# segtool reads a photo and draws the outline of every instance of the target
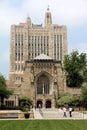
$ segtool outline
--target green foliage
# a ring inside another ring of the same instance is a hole
[[[13,91],[8,89],[5,87],[0,87],[0,98],[7,98],[14,93],[13,92]]]
[[[6,84],[5,79],[3,75],[0,75],[0,89],[2,87],[6,87]]]
[[[80,99],[82,98],[78,97],[73,97],[72,99],[72,103],[71,101],[72,106],[76,106],[74,107],[78,106],[81,106],[82,104],[81,100]]]
[[[84,105],[85,106],[87,106],[87,86],[82,86],[81,89],[81,94]]]
[[[65,97],[61,97],[58,101],[59,102],[57,102],[59,106],[63,106],[67,104],[67,105],[71,102],[71,98],[68,96],[63,96]]]
[[[84,74],[84,81],[87,82],[87,69],[85,69]]]
[[[70,105],[72,100],[72,97],[70,95],[66,94],[61,94],[57,101],[57,105],[60,106]]]
[[[26,97],[21,97],[19,101],[20,102],[20,106],[22,111],[27,111],[29,107],[29,110],[31,105],[32,105],[32,100],[29,98],[25,96]]]
[[[84,86],[81,88],[82,92],[82,96],[84,100],[87,100],[87,86]]]
[[[60,106],[66,106],[64,105],[71,106],[76,106],[74,107],[82,105],[82,100],[80,96],[78,97],[74,97],[68,94],[63,94],[58,98],[57,103],[57,105]]]
[[[72,51],[74,52],[70,53],[70,55],[66,55],[64,59],[64,67],[66,74],[66,82],[68,87],[81,87],[82,83],[87,80],[86,77],[87,79],[87,72],[86,74],[87,70],[87,67],[86,69],[87,63],[87,58],[85,53],[83,53],[79,54],[78,51]]]
[[[13,94],[13,91],[8,89],[6,83],[6,81],[3,75],[0,75],[0,96],[1,102],[3,105],[4,98],[8,98],[9,96]]]

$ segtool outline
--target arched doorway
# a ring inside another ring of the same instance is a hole
[[[44,75],[41,75],[37,81],[37,94],[43,94],[43,95],[51,93],[50,92],[50,84],[49,80],[47,76],[43,74]]]
[[[48,100],[46,102],[46,108],[51,108],[51,102],[52,101]]]
[[[43,104],[41,100],[38,100],[37,103],[37,108],[41,107],[42,109]]]

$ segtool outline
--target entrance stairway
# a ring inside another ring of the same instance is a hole
[[[65,118],[63,119],[67,118],[66,119],[70,118],[75,119],[83,119],[84,117],[83,113],[82,112],[78,112],[76,111],[72,112],[72,117],[69,116],[69,111],[66,112],[67,117],[63,117],[63,110],[59,109],[33,109],[34,114],[34,118],[37,119],[61,119]]]
[[[40,110],[38,109],[33,108],[34,115],[34,119],[43,119],[42,115],[40,114]]]

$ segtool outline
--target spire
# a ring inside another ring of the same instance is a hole
[[[47,10],[47,11],[51,10],[49,8],[49,4]]]
[[[31,26],[31,20],[29,16],[28,16],[26,20],[27,25]]]
[[[45,27],[49,27],[52,23],[51,12],[49,10],[49,6],[48,4],[47,12],[45,14]]]

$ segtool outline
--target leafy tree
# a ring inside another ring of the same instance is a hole
[[[87,86],[82,86],[81,91],[81,93],[83,101],[83,105],[86,106],[87,106]]]
[[[70,55],[66,55],[64,59],[64,67],[66,74],[66,82],[68,87],[81,87],[82,83],[87,80],[86,77],[87,79],[87,72],[86,74],[87,70],[87,67],[86,69],[87,63],[87,58],[85,53],[83,53],[79,54],[78,51],[72,51],[74,52],[70,53]]]
[[[68,94],[62,94],[57,101],[57,105],[62,106],[73,106],[71,107],[81,106],[82,105],[82,101],[80,96],[78,97],[74,97]]]
[[[68,93],[62,93],[58,99],[57,100],[57,105],[59,106],[63,106],[70,105],[72,100],[71,94],[70,96]]]
[[[20,100],[19,99],[21,109],[24,110],[25,110],[27,106],[29,109],[32,104],[32,100],[29,98],[25,96],[26,97],[21,97]]]
[[[72,100],[71,105],[76,107],[77,106],[81,106],[82,105],[81,98],[79,97],[73,97]]]
[[[58,99],[57,103],[59,106],[63,106],[67,104],[68,106],[71,102],[71,96],[70,98],[67,94],[67,96],[64,96],[59,99]]]
[[[13,94],[13,91],[8,89],[6,83],[6,81],[3,75],[0,75],[0,94],[1,106],[1,108],[4,102],[4,98],[8,98],[9,96]]]

